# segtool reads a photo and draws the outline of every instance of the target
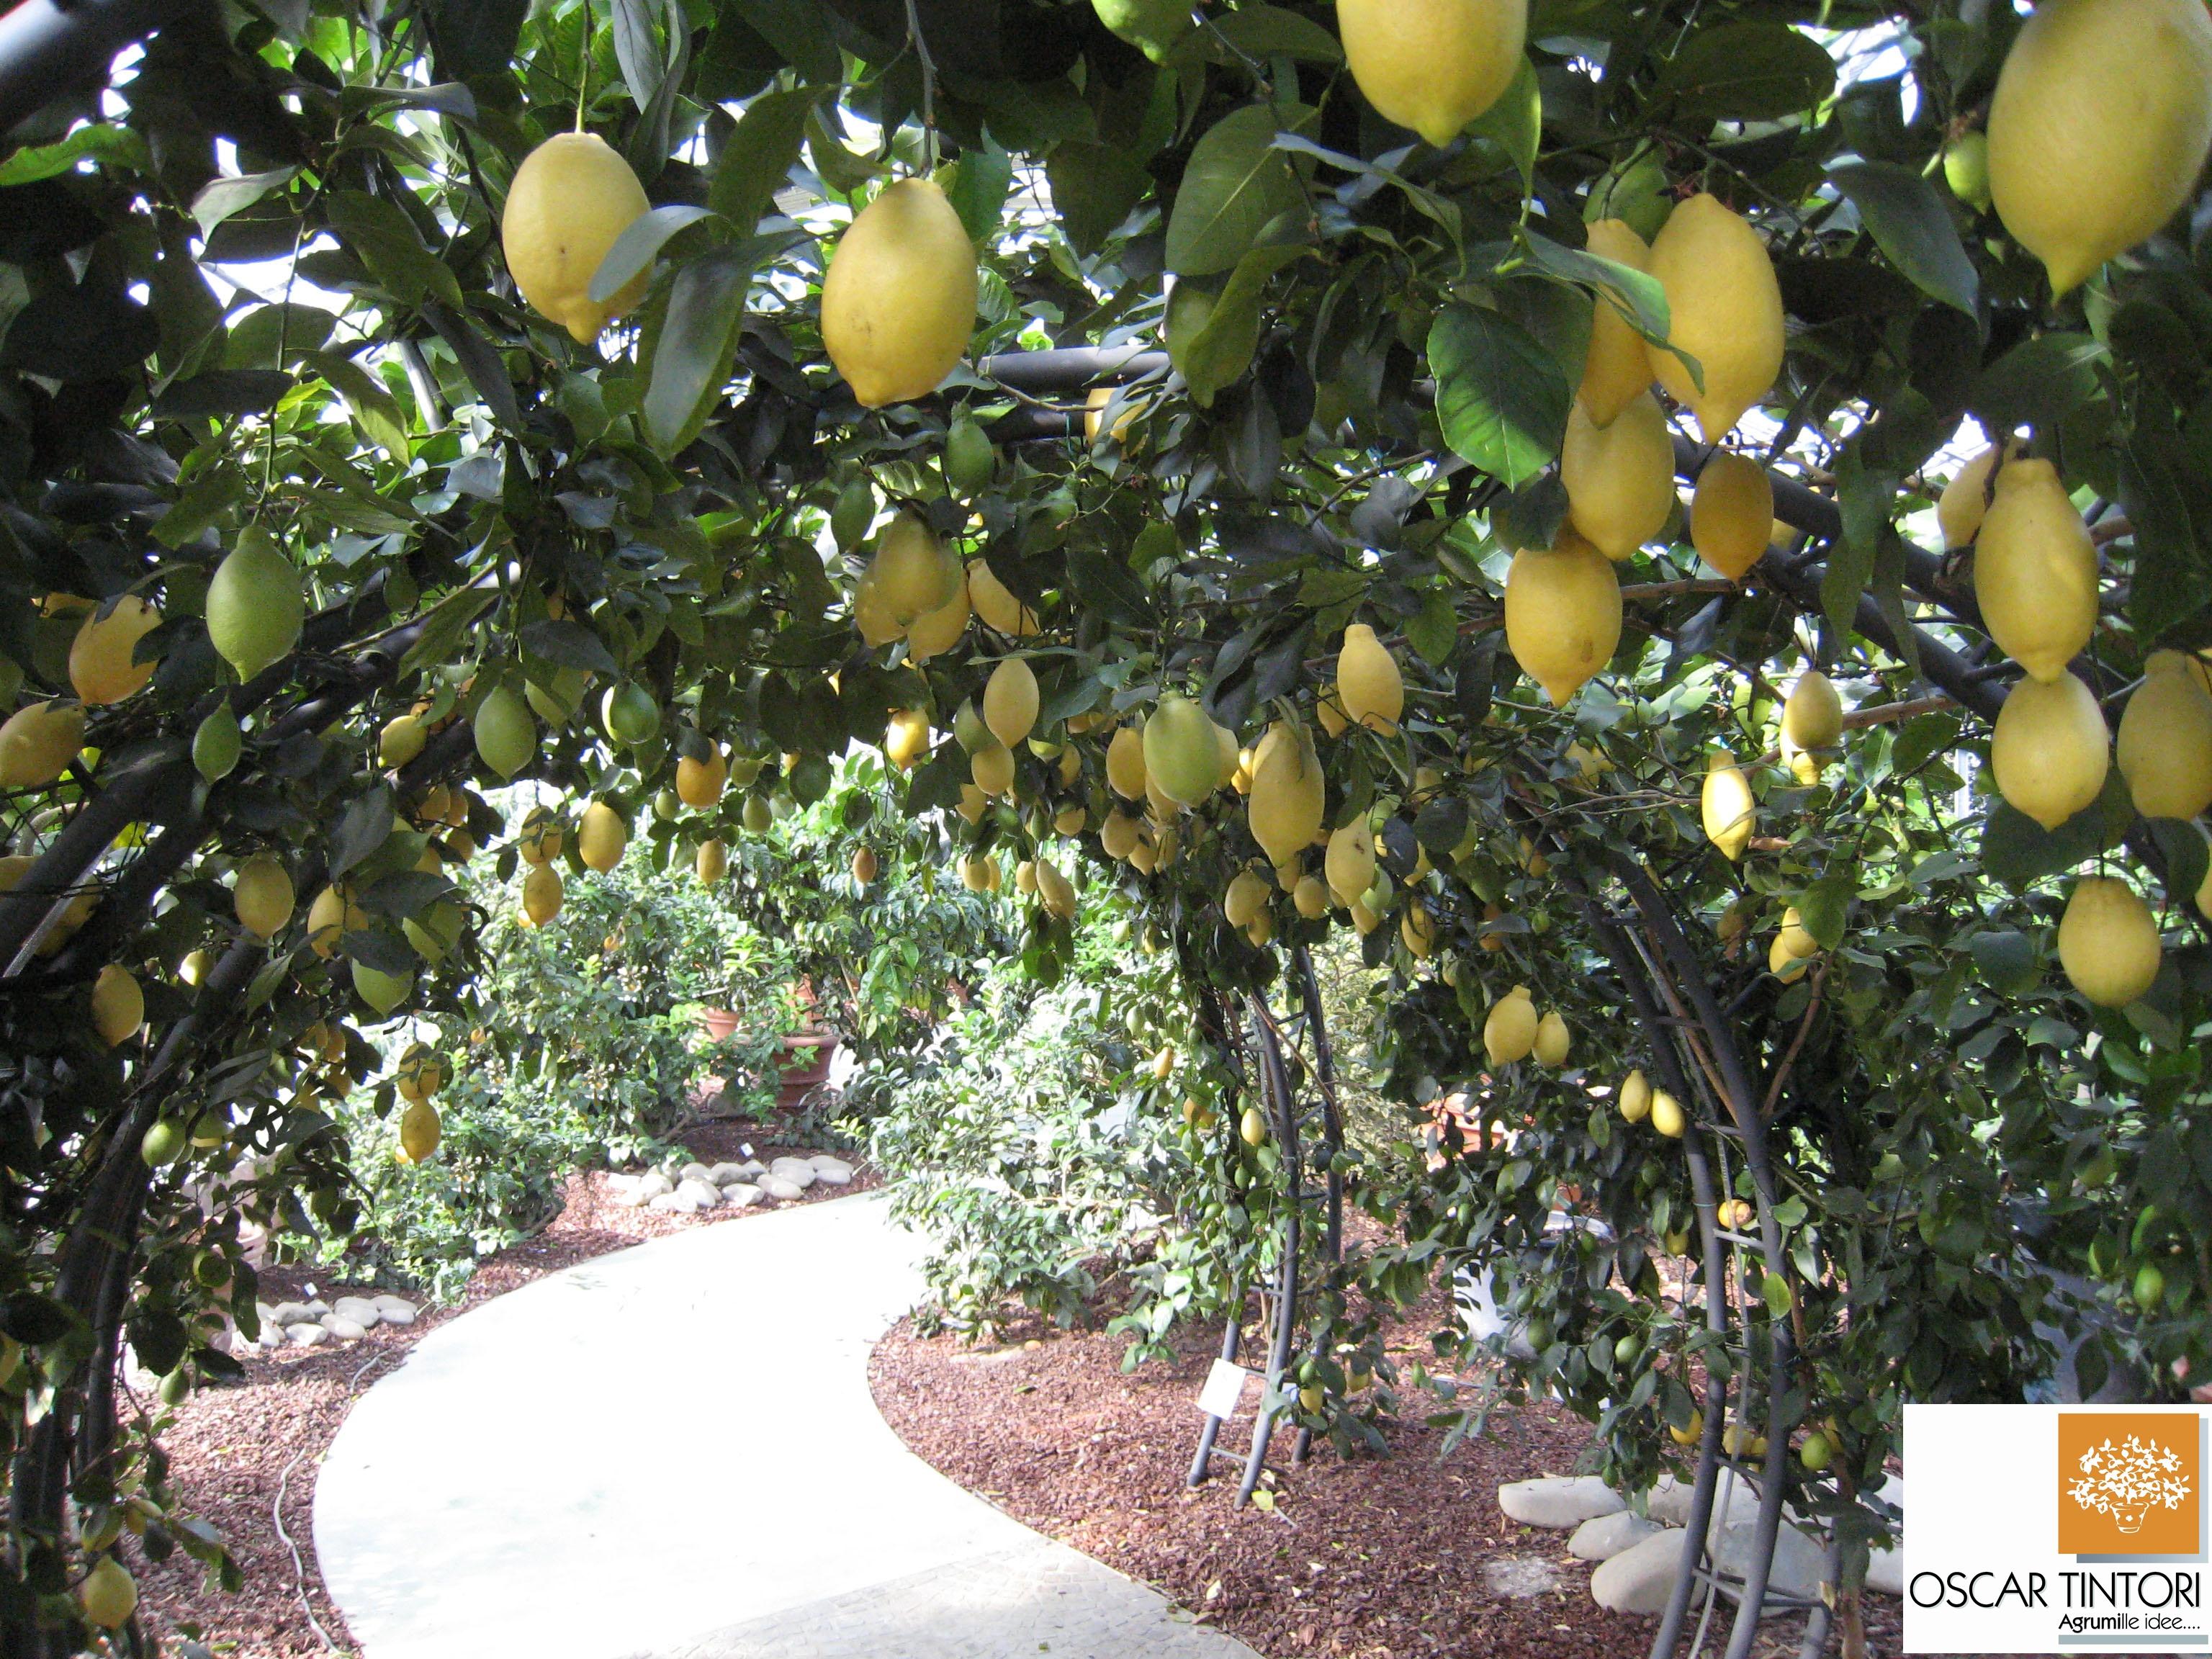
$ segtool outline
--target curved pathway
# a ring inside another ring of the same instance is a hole
[[[866,1376],[872,1343],[920,1295],[920,1243],[891,1224],[884,1199],[872,1194],[683,1232],[580,1265],[503,1296],[431,1333],[355,1407],[318,1477],[313,1534],[324,1577],[368,1659],[1257,1659],[1242,1643],[1189,1623],[1154,1591],[1030,1530],[945,1480],[908,1452],[876,1412]]]

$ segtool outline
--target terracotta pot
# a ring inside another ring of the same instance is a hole
[[[719,1042],[726,1040],[734,1034],[740,1023],[740,1016],[737,1011],[726,1008],[706,1008],[699,1011],[697,1017],[702,1028],[711,1041]]]
[[[832,1032],[814,1030],[798,1033],[782,1039],[785,1053],[781,1069],[777,1103],[779,1109],[787,1112],[798,1109],[807,1094],[827,1079],[837,1041]]]

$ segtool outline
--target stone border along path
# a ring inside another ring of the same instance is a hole
[[[873,1343],[920,1296],[921,1243],[891,1224],[884,1196],[870,1194],[668,1237],[589,1261],[498,1297],[434,1331],[356,1405],[329,1450],[315,1492],[313,1537],[325,1581],[368,1659],[1258,1659],[1243,1643],[1190,1622],[1156,1591],[1029,1529],[939,1475],[906,1449],[875,1409],[866,1372]]]

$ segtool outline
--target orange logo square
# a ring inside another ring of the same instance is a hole
[[[2203,1477],[2199,1446],[2199,1416],[2191,1413],[2062,1413],[2058,1419],[2059,1551],[2062,1554],[2194,1556],[2199,1547]]]

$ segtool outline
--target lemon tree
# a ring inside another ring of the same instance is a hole
[[[222,1547],[173,1508],[150,1424],[116,1414],[117,1352],[185,1379],[231,1373],[225,1319],[252,1331],[255,1234],[338,1239],[360,1220],[358,1161],[401,1137],[434,1166],[446,1091],[400,1095],[397,1019],[472,1030],[496,968],[475,880],[551,926],[570,885],[631,855],[742,884],[749,849],[869,754],[868,809],[915,832],[870,845],[873,874],[781,896],[830,949],[843,915],[937,870],[1013,909],[1024,971],[1050,981],[1081,963],[1081,906],[1114,893],[1184,1002],[1131,1079],[1133,1109],[1206,1182],[1165,1248],[1212,1279],[1147,1341],[1275,1261],[1288,1140],[1226,1097],[1182,1113],[1179,1067],[1233,1077],[1234,1035],[1300,949],[1354,939],[1380,989],[1376,1061],[1401,1122],[1346,1157],[1392,1249],[1315,1269],[1318,1352],[1270,1397],[1319,1432],[1425,1390],[1330,1335],[1352,1288],[1407,1296],[1442,1264],[1490,1266],[1531,1352],[1498,1385],[1550,1387],[1594,1419],[1612,1474],[1755,1467],[1765,1500],[1830,1521],[1844,1639],[1904,1400],[2014,1397],[2048,1385],[2063,1335],[2080,1383],[2176,1396],[2212,1367],[2212,1095],[2202,1069],[2212,625],[2212,287],[2199,241],[2212,21],[2198,0],[2059,0],[2038,9],[1513,4],[1103,6],[1056,0],[447,3],[391,26],[344,4],[173,21],[105,98],[58,97],[11,133],[0,345],[0,1083],[20,1218],[0,1249],[9,1541],[0,1619],[23,1652],[71,1652],[135,1618],[131,1562]],[[1528,989],[1527,1058],[1483,1041],[1514,987]],[[539,818],[501,790],[548,785]]]

